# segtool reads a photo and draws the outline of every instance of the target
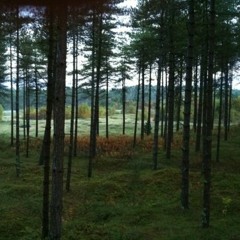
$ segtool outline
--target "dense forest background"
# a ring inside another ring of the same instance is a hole
[[[201,173],[202,199],[201,226],[206,229],[210,226],[213,162],[220,164],[228,150],[221,148],[234,136],[233,132],[238,132],[240,115],[240,90],[234,89],[239,83],[240,31],[239,0],[224,1],[206,0],[199,1],[191,0],[182,1],[172,0],[138,0],[136,7],[126,7],[126,1],[118,0],[81,1],[55,2],[16,0],[3,1],[0,14],[0,125],[3,130],[1,140],[15,158],[10,164],[15,167],[15,173],[18,179],[24,178],[24,166],[23,157],[30,159],[31,151],[35,152],[41,172],[42,186],[41,239],[61,239],[64,222],[64,196],[75,187],[72,180],[73,164],[76,159],[84,158],[87,177],[91,179],[100,159],[109,156],[115,158],[120,155],[122,160],[134,162],[134,171],[143,166],[132,160],[141,158],[145,153],[148,167],[158,172],[164,161],[174,162],[175,153],[180,160],[179,201],[184,212],[189,211],[192,174],[190,167],[192,159],[200,166],[193,172]],[[224,211],[227,212],[232,200],[224,197]],[[114,125],[114,135],[112,126],[115,118],[121,121]],[[80,133],[79,128],[86,128],[84,135]],[[145,186],[134,174],[139,185]],[[83,119],[87,120],[87,125],[83,125]],[[39,134],[42,125],[44,130]],[[30,231],[29,236],[36,234]]]

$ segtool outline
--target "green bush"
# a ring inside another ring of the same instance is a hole
[[[90,118],[91,116],[91,109],[87,104],[83,104],[79,106],[78,109],[78,117],[80,118],[87,119],[85,118]]]
[[[116,108],[113,106],[109,108],[109,115],[114,115],[116,112]]]
[[[40,108],[39,107],[38,114],[38,119],[41,120],[46,119],[46,108],[45,106]],[[36,119],[36,109],[32,107],[30,109],[30,119]]]
[[[131,102],[126,103],[126,113],[133,114],[135,114],[136,110],[136,103],[129,101]]]
[[[2,105],[0,103],[0,120],[4,119],[3,118],[3,112],[4,110]]]
[[[65,109],[65,119],[71,119],[71,106],[66,106]]]
[[[101,106],[99,108],[99,117],[105,117],[106,111],[105,107]]]

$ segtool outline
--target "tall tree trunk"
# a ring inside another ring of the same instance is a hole
[[[74,139],[74,125],[75,115],[74,117],[75,111],[75,101],[76,103],[75,97],[76,89],[75,91],[76,83],[76,68],[75,70],[76,64],[76,51],[75,51],[77,46],[76,37],[76,33],[74,30],[73,35],[73,73],[72,78],[73,76],[72,83],[72,91],[71,106],[71,110],[70,129],[69,150],[68,153],[68,163],[67,172],[66,185],[66,189],[69,193],[70,189],[71,176],[72,166],[73,149]],[[77,27],[75,26],[74,26],[75,28]]]
[[[205,42],[202,47],[201,52],[201,59],[200,63],[201,67],[200,72],[200,77],[199,96],[198,108],[197,125],[196,140],[195,151],[198,152],[200,151],[201,147],[202,128],[204,113],[203,115],[203,111],[204,101],[203,103],[204,94],[205,80],[207,77],[207,57],[208,45],[206,39]]]
[[[224,91],[225,89],[224,100],[225,100],[224,103],[224,140],[227,141],[228,139],[228,119],[229,115],[228,117],[229,111],[229,72],[228,65],[226,62],[225,67],[225,87]]]
[[[180,117],[181,113],[182,99],[182,89],[183,73],[183,57],[181,57],[180,69],[179,78],[179,82],[178,97],[177,112],[176,127],[176,131],[179,131],[180,125]]]
[[[75,158],[77,156],[77,152],[78,134],[78,109],[79,105],[78,100],[78,57],[79,53],[78,49],[79,37],[79,33],[77,29],[76,41],[77,45],[75,50],[76,50],[76,62],[75,70],[76,68],[75,79],[75,116],[74,139],[74,147],[73,154]]]
[[[159,60],[158,67],[157,85],[156,93],[155,114],[154,131],[154,135],[153,152],[153,169],[156,170],[157,170],[158,164],[158,150],[159,134],[159,130],[160,112],[160,99],[161,81],[161,65],[160,61],[162,60]]]
[[[105,101],[106,109],[106,137],[108,140],[109,136],[109,72],[107,68],[106,79],[106,97]],[[107,67],[107,62],[106,65]]]
[[[218,120],[217,135],[217,139],[216,156],[216,162],[219,162],[220,145],[221,134],[222,114],[222,105],[223,95],[222,97],[223,89],[223,68],[221,71],[220,83],[219,100],[219,109]]]
[[[36,110],[35,119],[35,125],[36,123],[35,132],[35,136],[37,139],[38,135],[39,129],[39,123],[38,125],[39,121],[38,120],[39,116],[38,118],[39,112],[39,89],[38,85],[37,70],[37,57],[35,54],[35,71],[34,75],[35,85],[35,112]]]
[[[126,115],[126,92],[125,79],[123,73],[122,75],[122,118],[123,116],[122,134],[125,135],[125,131]]]
[[[139,103],[140,88],[140,84],[141,74],[140,69],[139,67],[138,82],[137,93],[136,108],[135,117],[134,132],[133,147],[134,148],[136,147],[136,143],[137,131],[138,119]]]
[[[189,0],[188,2],[189,8],[188,37],[188,50],[187,55],[186,78],[185,95],[184,108],[184,113],[183,134],[182,157],[182,164],[181,168],[182,172],[182,179],[181,198],[181,202],[183,209],[188,209],[189,207],[189,152],[190,130],[190,122],[191,106],[192,84],[192,75],[193,61],[194,27],[194,0]]]
[[[145,111],[144,113],[145,107],[145,68],[143,63],[141,70],[142,70],[142,90],[141,88],[142,92],[141,97],[142,97],[141,106],[141,140],[145,139],[144,138],[144,119]]]
[[[229,101],[228,116],[228,126],[227,128],[229,133],[230,129],[231,121],[231,117],[232,101],[232,72],[231,75],[229,79]]]
[[[166,118],[164,118],[166,110],[166,106],[165,108],[165,112],[164,109],[164,95],[166,100],[166,85],[164,90],[164,81],[163,74],[164,76],[163,71],[164,71],[162,68],[161,73],[161,80],[160,78],[161,84],[161,94],[160,92],[161,98],[161,134],[160,134],[163,139],[164,135],[164,119]]]
[[[95,117],[95,105],[94,101],[95,91],[95,65],[94,61],[95,57],[95,43],[94,45],[95,37],[95,13],[93,13],[93,23],[92,36],[93,40],[92,51],[92,64],[91,69],[92,67],[91,80],[91,114],[90,133],[90,140],[89,153],[88,172],[88,177],[90,178],[92,175],[92,170],[93,160],[95,156],[96,152],[96,136]]]
[[[96,130],[95,143],[97,135],[99,135],[99,111],[100,85],[101,80],[102,58],[102,32],[103,16],[101,12],[98,17],[99,24],[98,27],[98,40],[97,45],[98,43],[97,52],[97,57],[96,76],[96,80],[95,99],[95,114],[94,112],[95,118],[94,116],[95,123],[94,123]],[[96,151],[95,154],[96,156]]]
[[[165,68],[165,107],[164,124],[164,135],[163,133],[164,141],[164,150],[166,150],[167,146],[167,134],[168,126],[169,110],[169,94],[168,77],[167,66]]]
[[[17,177],[19,177],[21,172],[20,169],[20,141],[19,122],[19,87],[20,75],[19,71],[20,65],[19,43],[20,45],[19,34],[19,8],[17,7],[16,11],[17,23],[16,27],[17,33],[17,44],[16,51],[17,56],[16,77],[16,173]]]
[[[67,10],[65,5],[60,3],[60,7],[56,10],[57,12],[57,27],[58,33],[57,46],[56,73],[56,77],[54,103],[54,144],[53,153],[52,176],[52,192],[50,212],[50,239],[61,240],[62,220],[62,212],[63,190],[63,171],[64,149],[64,142],[65,108],[65,88],[66,66],[66,53],[67,25]]]
[[[194,77],[194,105],[193,122],[193,129],[196,134],[197,128],[197,118],[198,110],[197,112],[198,100],[198,60],[196,60],[195,72]]]
[[[173,36],[173,29],[171,29],[170,32],[170,44],[169,63],[169,74],[168,93],[168,120],[167,129],[166,148],[166,157],[169,159],[171,156],[171,152],[173,135],[173,131],[174,111],[174,86],[175,82],[174,75],[174,63],[175,59],[174,55]]]
[[[27,70],[26,68],[26,156],[28,159],[29,155],[29,143],[30,139],[28,138],[30,138],[29,133],[30,135],[30,87],[28,75]]]
[[[211,171],[212,149],[212,105],[213,71],[214,56],[215,34],[215,0],[210,0],[210,4],[209,37],[209,52],[208,57],[209,55],[208,72],[208,79],[206,89],[207,90],[206,95],[206,103],[207,103],[205,111],[206,115],[203,127],[205,128],[203,140],[203,147],[204,145],[203,154],[203,175],[204,179],[203,200],[202,225],[203,228],[208,228],[210,224],[210,201],[211,179]]]
[[[217,84],[216,81],[216,74],[215,72],[213,79],[213,101],[212,112],[213,110],[212,115],[212,130],[214,126],[215,117],[216,99]]]
[[[47,13],[48,27],[49,41],[48,39],[49,44],[48,55],[48,63],[47,72],[48,76],[47,89],[47,97],[46,118],[45,129],[42,147],[41,155],[39,161],[40,164],[44,164],[43,190],[43,196],[42,217],[42,239],[48,238],[49,234],[49,186],[50,182],[49,180],[50,166],[51,144],[51,123],[53,107],[54,90],[55,80],[55,59],[54,61],[55,50],[54,52],[55,40],[53,35],[54,33],[54,21],[53,10],[50,8]]]
[[[12,148],[14,144],[14,104],[13,87],[13,61],[12,44],[12,34],[10,34],[10,40],[9,44],[10,52],[10,77],[11,97],[10,96],[11,100],[11,139],[10,141],[11,143]]]
[[[22,103],[23,107],[23,124],[21,126],[23,130],[23,138],[25,141],[26,137],[26,88],[27,90],[26,84],[26,80],[27,79],[23,80],[23,99],[22,97],[23,103],[22,101],[23,105]]]
[[[149,76],[149,89],[148,94],[149,92],[148,101],[148,118],[146,128],[146,134],[149,135],[151,134],[151,106],[152,90],[152,66],[150,63]],[[159,100],[160,102],[160,97]],[[159,122],[158,123],[159,125]]]

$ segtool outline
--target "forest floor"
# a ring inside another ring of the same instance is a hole
[[[138,147],[129,155],[120,154],[112,156],[108,155],[97,158],[94,164],[92,179],[87,179],[87,158],[81,155],[73,160],[71,189],[68,193],[64,191],[63,225],[62,240],[179,240],[183,239],[196,240],[240,240],[240,150],[239,146],[240,140],[240,127],[234,127],[229,134],[229,141],[221,143],[220,163],[215,162],[215,141],[213,145],[211,211],[210,227],[206,229],[201,228],[203,180],[201,172],[201,155],[191,152],[190,175],[190,210],[182,210],[180,201],[181,173],[180,169],[181,161],[181,144],[175,144],[173,150],[171,159],[166,159],[164,151],[160,148],[159,153],[159,170],[152,170],[152,155],[150,149]],[[29,159],[21,153],[21,177],[16,177],[14,148],[9,147],[9,139],[5,136],[0,142],[0,240],[28,240],[41,239],[42,194],[43,168],[38,165],[39,149],[32,147]],[[67,166],[67,157],[65,162]]]

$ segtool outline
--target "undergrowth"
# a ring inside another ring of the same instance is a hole
[[[239,171],[240,167],[239,156],[240,128],[235,128],[230,134],[228,142],[221,141],[221,155],[220,162],[216,163],[214,159],[215,149],[215,142],[213,147],[211,206],[211,225],[209,229],[201,229],[202,198],[203,182],[201,172],[201,155],[191,152],[190,175],[190,209],[186,211],[181,209],[180,202],[181,173],[180,169],[181,159],[181,136],[176,137],[173,146],[172,158],[167,160],[163,148],[163,141],[159,142],[159,170],[152,171],[152,141],[150,137],[138,142],[136,149],[132,150],[132,137],[112,137],[107,140],[98,137],[98,152],[99,156],[94,163],[93,178],[87,179],[87,164],[88,138],[80,138],[78,143],[80,156],[73,159],[71,192],[64,192],[63,231],[62,240],[161,240],[198,239],[235,240],[240,239],[239,221],[240,205],[240,180]],[[0,240],[28,240],[41,239],[42,176],[43,168],[37,164],[41,140],[32,140],[30,158],[25,158],[23,153],[21,157],[21,178],[15,178],[15,163],[14,148],[10,148],[8,143],[3,140],[0,145]]]

